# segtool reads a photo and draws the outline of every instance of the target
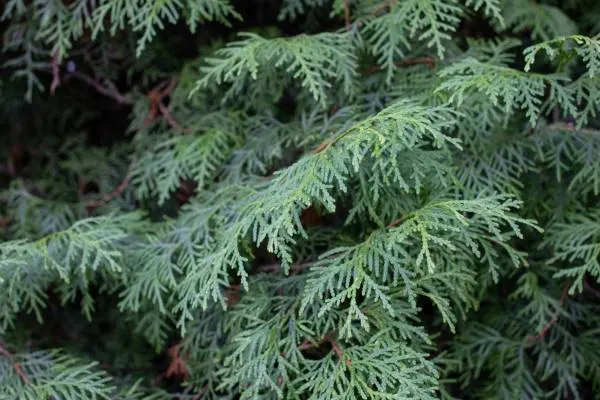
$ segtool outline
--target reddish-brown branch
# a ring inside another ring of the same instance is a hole
[[[106,80],[106,87],[101,84],[93,78],[82,72],[74,71],[65,76],[66,78],[73,77],[78,79],[86,83],[94,88],[98,92],[106,96],[114,99],[120,104],[130,104],[133,102],[120,93],[112,82]]]
[[[318,343],[313,343],[311,342],[307,339],[305,339],[298,347],[297,345],[298,350],[303,351],[303,350],[307,350],[314,347],[318,346]]]
[[[570,285],[570,282],[567,282],[564,287],[562,294],[559,301],[559,306],[548,323],[546,323],[538,333],[527,337],[525,341],[532,342],[536,342],[542,340],[546,335],[549,330],[558,320],[559,314],[562,307],[568,295],[568,289]]]
[[[148,118],[153,119],[157,116],[158,110],[158,105],[165,97],[169,95],[173,92],[177,85],[177,79],[173,78],[174,79],[166,80],[161,82],[155,87],[148,92],[148,97],[151,101],[150,108],[150,114]]]
[[[241,293],[242,289],[241,285],[230,285],[229,288],[224,291],[224,296],[226,300],[228,306],[234,306],[241,298]]]
[[[182,342],[169,348],[167,352],[170,358],[170,362],[168,367],[164,374],[165,377],[168,378],[175,376],[183,378],[184,381],[188,379],[189,373],[188,369],[186,365],[184,357],[180,356],[180,350],[182,346]]]
[[[345,25],[346,29],[348,32],[351,28],[351,21],[349,0],[344,0],[343,2],[343,6]]]
[[[416,65],[420,64],[424,64],[430,67],[430,68],[434,68],[436,65],[436,59],[433,57],[424,57],[420,58],[417,58],[404,60],[399,63],[402,66]]]
[[[318,342],[312,342],[306,339],[297,347],[299,351],[307,350],[312,348],[317,347],[323,343],[327,342],[331,345],[333,350],[340,361],[344,360],[344,353],[342,348],[339,344],[335,339],[336,333],[332,331],[327,334]],[[349,367],[351,364],[351,359],[345,359],[345,365]]]
[[[391,228],[395,227],[399,225],[403,222],[406,217],[407,216],[401,216],[393,221],[387,226],[390,228]]]
[[[182,181],[181,180],[179,188],[175,195],[178,200],[180,205],[182,205],[188,202],[191,197],[195,194],[196,190],[195,188],[189,186],[186,182]]]
[[[325,150],[332,142],[332,140],[331,139],[327,139],[312,150],[313,155],[314,154],[317,154]]]
[[[172,79],[164,81],[160,83],[148,93],[148,97],[150,100],[150,109],[145,121],[146,126],[150,122],[155,120],[159,115],[163,116],[167,122],[172,128],[181,130],[185,133],[191,132],[191,130],[182,127],[181,125],[172,114],[170,110],[163,104],[163,99],[171,94],[177,86],[178,82],[176,78],[172,78]]]
[[[336,354],[336,355],[340,361],[343,359],[343,352],[341,348],[337,342],[335,340],[331,339],[329,341],[332,347],[332,348]]]
[[[384,12],[388,9],[391,11],[393,1],[387,0],[384,1],[384,2],[374,7],[371,12],[371,15],[375,17]]]
[[[123,193],[129,185],[131,178],[131,173],[133,162],[130,166],[126,175],[122,182],[111,192],[104,196],[103,198],[89,202],[86,206],[86,209],[90,212],[99,207],[109,202],[115,198]]]
[[[336,334],[334,333],[336,332],[332,332],[324,338],[324,342],[325,341],[329,342],[336,355],[340,361],[342,361],[344,357],[344,353],[342,348],[341,347],[335,339]],[[344,364],[348,367],[352,364],[350,359],[346,359]]]
[[[588,134],[593,135],[600,135],[600,130],[585,128],[577,128],[571,123],[560,122],[556,122],[545,127],[550,130],[563,131],[575,132]]]
[[[437,62],[434,57],[418,57],[420,58],[415,58],[402,60],[395,63],[397,67],[417,65],[425,65],[432,69],[436,68]],[[369,72],[373,73],[379,71],[382,69],[380,66],[372,66]]]
[[[260,266],[256,269],[260,272],[272,273],[281,271],[282,265],[277,263],[275,264],[269,264]],[[292,274],[300,272],[308,268],[313,265],[314,261],[309,261],[307,262],[297,263],[290,266],[290,271]]]
[[[174,91],[177,86],[178,82],[177,78],[171,78],[173,79],[163,81],[157,85],[154,89],[151,90],[151,94],[152,93],[160,98],[164,98],[165,96],[169,95]]]
[[[60,67],[58,62],[58,58],[57,54],[54,54],[51,59],[51,64],[52,74],[53,78],[51,83],[50,90],[51,94],[54,94],[56,90],[61,83],[60,78]]]
[[[4,345],[0,342],[0,355],[1,355],[8,359],[17,374],[24,383],[30,383],[30,379],[24,371],[20,364],[21,363],[15,362],[15,359],[14,355],[7,350]]]
[[[181,125],[175,118],[165,105],[161,102],[159,102],[158,105],[159,110],[167,122],[172,128],[180,130],[184,132],[185,133],[189,133],[192,131],[191,130],[187,128],[183,128]]]

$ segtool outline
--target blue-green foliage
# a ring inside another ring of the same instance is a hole
[[[268,1],[273,20],[295,23],[295,34],[265,27],[223,35],[205,45],[214,23],[227,27],[255,18],[251,11],[236,11],[237,2],[224,0],[111,0],[37,1],[8,0],[4,6],[5,33],[1,122],[10,135],[0,197],[4,240],[0,245],[0,399],[360,399],[492,399],[585,398],[587,392],[600,390],[599,312],[600,194],[600,41],[596,27],[573,10],[594,5],[585,1],[481,0],[334,1],[310,0]],[[104,119],[102,108],[85,115],[68,95],[66,106],[56,100],[72,81],[78,83],[129,112],[128,132],[105,146],[94,146],[79,135]],[[190,59],[177,59],[169,41],[185,26],[202,45]],[[12,143],[29,143],[32,161],[21,167]],[[98,328],[100,347],[90,346],[84,326]],[[154,371],[147,349],[168,358]],[[64,318],[64,330],[54,339],[52,321]],[[42,116],[59,114],[70,123],[57,122]],[[492,32],[487,39],[476,37],[477,28]],[[45,97],[49,84],[57,97]]]

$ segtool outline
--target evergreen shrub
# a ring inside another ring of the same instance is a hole
[[[600,4],[595,0],[5,0],[0,25],[3,36],[0,87],[0,232],[0,400],[261,399],[343,400],[382,399],[593,399],[600,393]]]

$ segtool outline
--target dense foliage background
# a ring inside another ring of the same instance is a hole
[[[0,399],[434,399],[589,399],[600,394],[600,119],[600,1],[586,0],[6,0],[2,10],[3,47],[0,86],[0,226]]]

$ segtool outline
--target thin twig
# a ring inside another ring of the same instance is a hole
[[[164,97],[169,94],[176,88],[177,84],[177,80],[176,78],[172,78],[172,79],[162,81],[149,92],[149,96],[152,96],[152,93],[161,98]]]
[[[434,68],[436,65],[436,60],[434,57],[428,56],[430,57],[425,57],[410,59],[403,60],[399,62],[399,65],[405,66],[410,65],[414,65],[423,64],[427,65],[431,68]]]
[[[333,350],[340,361],[342,361],[344,357],[344,353],[342,348],[339,344],[335,339],[336,335],[336,331],[332,331],[327,334],[318,342],[312,342],[306,339],[296,348],[301,351],[306,350],[317,347],[323,343],[327,342],[331,345]],[[345,359],[345,365],[349,367],[351,364],[351,359]]]
[[[170,360],[169,366],[164,373],[165,378],[169,378],[173,376],[177,376],[181,377],[185,380],[187,380],[189,376],[189,372],[187,367],[185,363],[184,357],[181,357],[179,353],[183,343],[181,342],[168,349],[167,353],[168,353]]]
[[[416,57],[418,58],[406,59],[402,60],[395,63],[397,67],[405,66],[420,65],[425,65],[432,69],[436,67],[437,61],[434,57]],[[373,73],[381,70],[383,68],[379,66],[373,66],[370,71]]]
[[[260,266],[257,268],[258,272],[274,273],[280,271],[282,267],[278,262],[274,264],[269,264]],[[289,268],[292,273],[297,273],[302,271],[308,268],[315,263],[312,261],[303,262],[294,264]]]
[[[404,215],[400,217],[391,222],[388,226],[390,228],[391,228],[395,227],[399,225],[405,220],[406,216],[407,215]]]
[[[298,347],[297,345],[297,349],[301,351],[310,349],[314,347],[317,347],[319,343],[313,343],[311,342],[307,339],[305,339]]]
[[[230,285],[224,292],[224,296],[226,300],[228,306],[231,307],[235,305],[241,298],[241,294],[240,293],[242,289],[241,285],[237,285],[233,284],[235,285]]]
[[[17,374],[24,383],[30,383],[30,379],[29,378],[22,368],[20,364],[21,363],[15,362],[15,358],[13,354],[8,351],[5,346],[1,341],[0,343],[0,355],[1,355],[8,359]]]
[[[148,93],[148,97],[150,100],[150,109],[144,123],[146,125],[153,120],[160,114],[162,114],[166,121],[172,128],[181,130],[185,133],[190,133],[192,129],[183,128],[182,126],[172,114],[170,110],[162,102],[165,97],[171,95],[177,86],[178,82],[177,78],[171,78],[173,79],[162,81]]]
[[[324,141],[316,147],[311,151],[313,154],[317,154],[323,151],[329,147],[333,142],[331,139],[327,139]]]
[[[52,73],[53,78],[51,83],[50,90],[51,94],[54,94],[56,90],[61,83],[60,78],[60,66],[59,66],[57,54],[54,54],[51,59],[51,63]]]
[[[180,181],[180,185],[178,190],[175,194],[176,198],[179,200],[180,204],[182,204],[187,203],[190,198],[194,195],[196,190],[192,187],[190,188],[186,182],[182,181]]]
[[[114,84],[106,79],[106,84],[108,87],[104,86],[85,73],[79,71],[75,71],[66,75],[65,78],[74,77],[86,83],[94,88],[98,92],[106,96],[114,99],[120,104],[132,104],[132,101],[119,92]]]
[[[158,107],[161,113],[164,117],[167,122],[172,128],[180,130],[184,132],[185,133],[190,133],[191,129],[187,128],[183,128],[181,125],[172,114],[168,108],[161,102],[159,102]]]
[[[350,11],[349,0],[344,0],[343,2],[344,16],[346,30],[348,31],[351,29],[351,25],[350,18],[351,20]]]
[[[344,357],[343,351],[339,344],[332,337],[329,341],[339,360],[342,361]],[[350,359],[346,359],[344,364],[348,367],[352,364]]]
[[[393,5],[393,1],[389,0],[387,0],[382,3],[376,6],[372,9],[371,14],[372,16],[376,17],[381,13],[385,12],[388,8],[391,12]]]
[[[551,130],[564,131],[583,133],[594,135],[600,135],[600,130],[591,129],[587,128],[578,128],[572,124],[562,122],[558,122],[549,125],[548,124],[546,128]]]
[[[124,192],[129,185],[131,179],[131,175],[134,163],[132,163],[129,167],[125,177],[121,183],[111,192],[104,196],[103,198],[89,202],[86,206],[88,213],[95,209],[109,202]]]

